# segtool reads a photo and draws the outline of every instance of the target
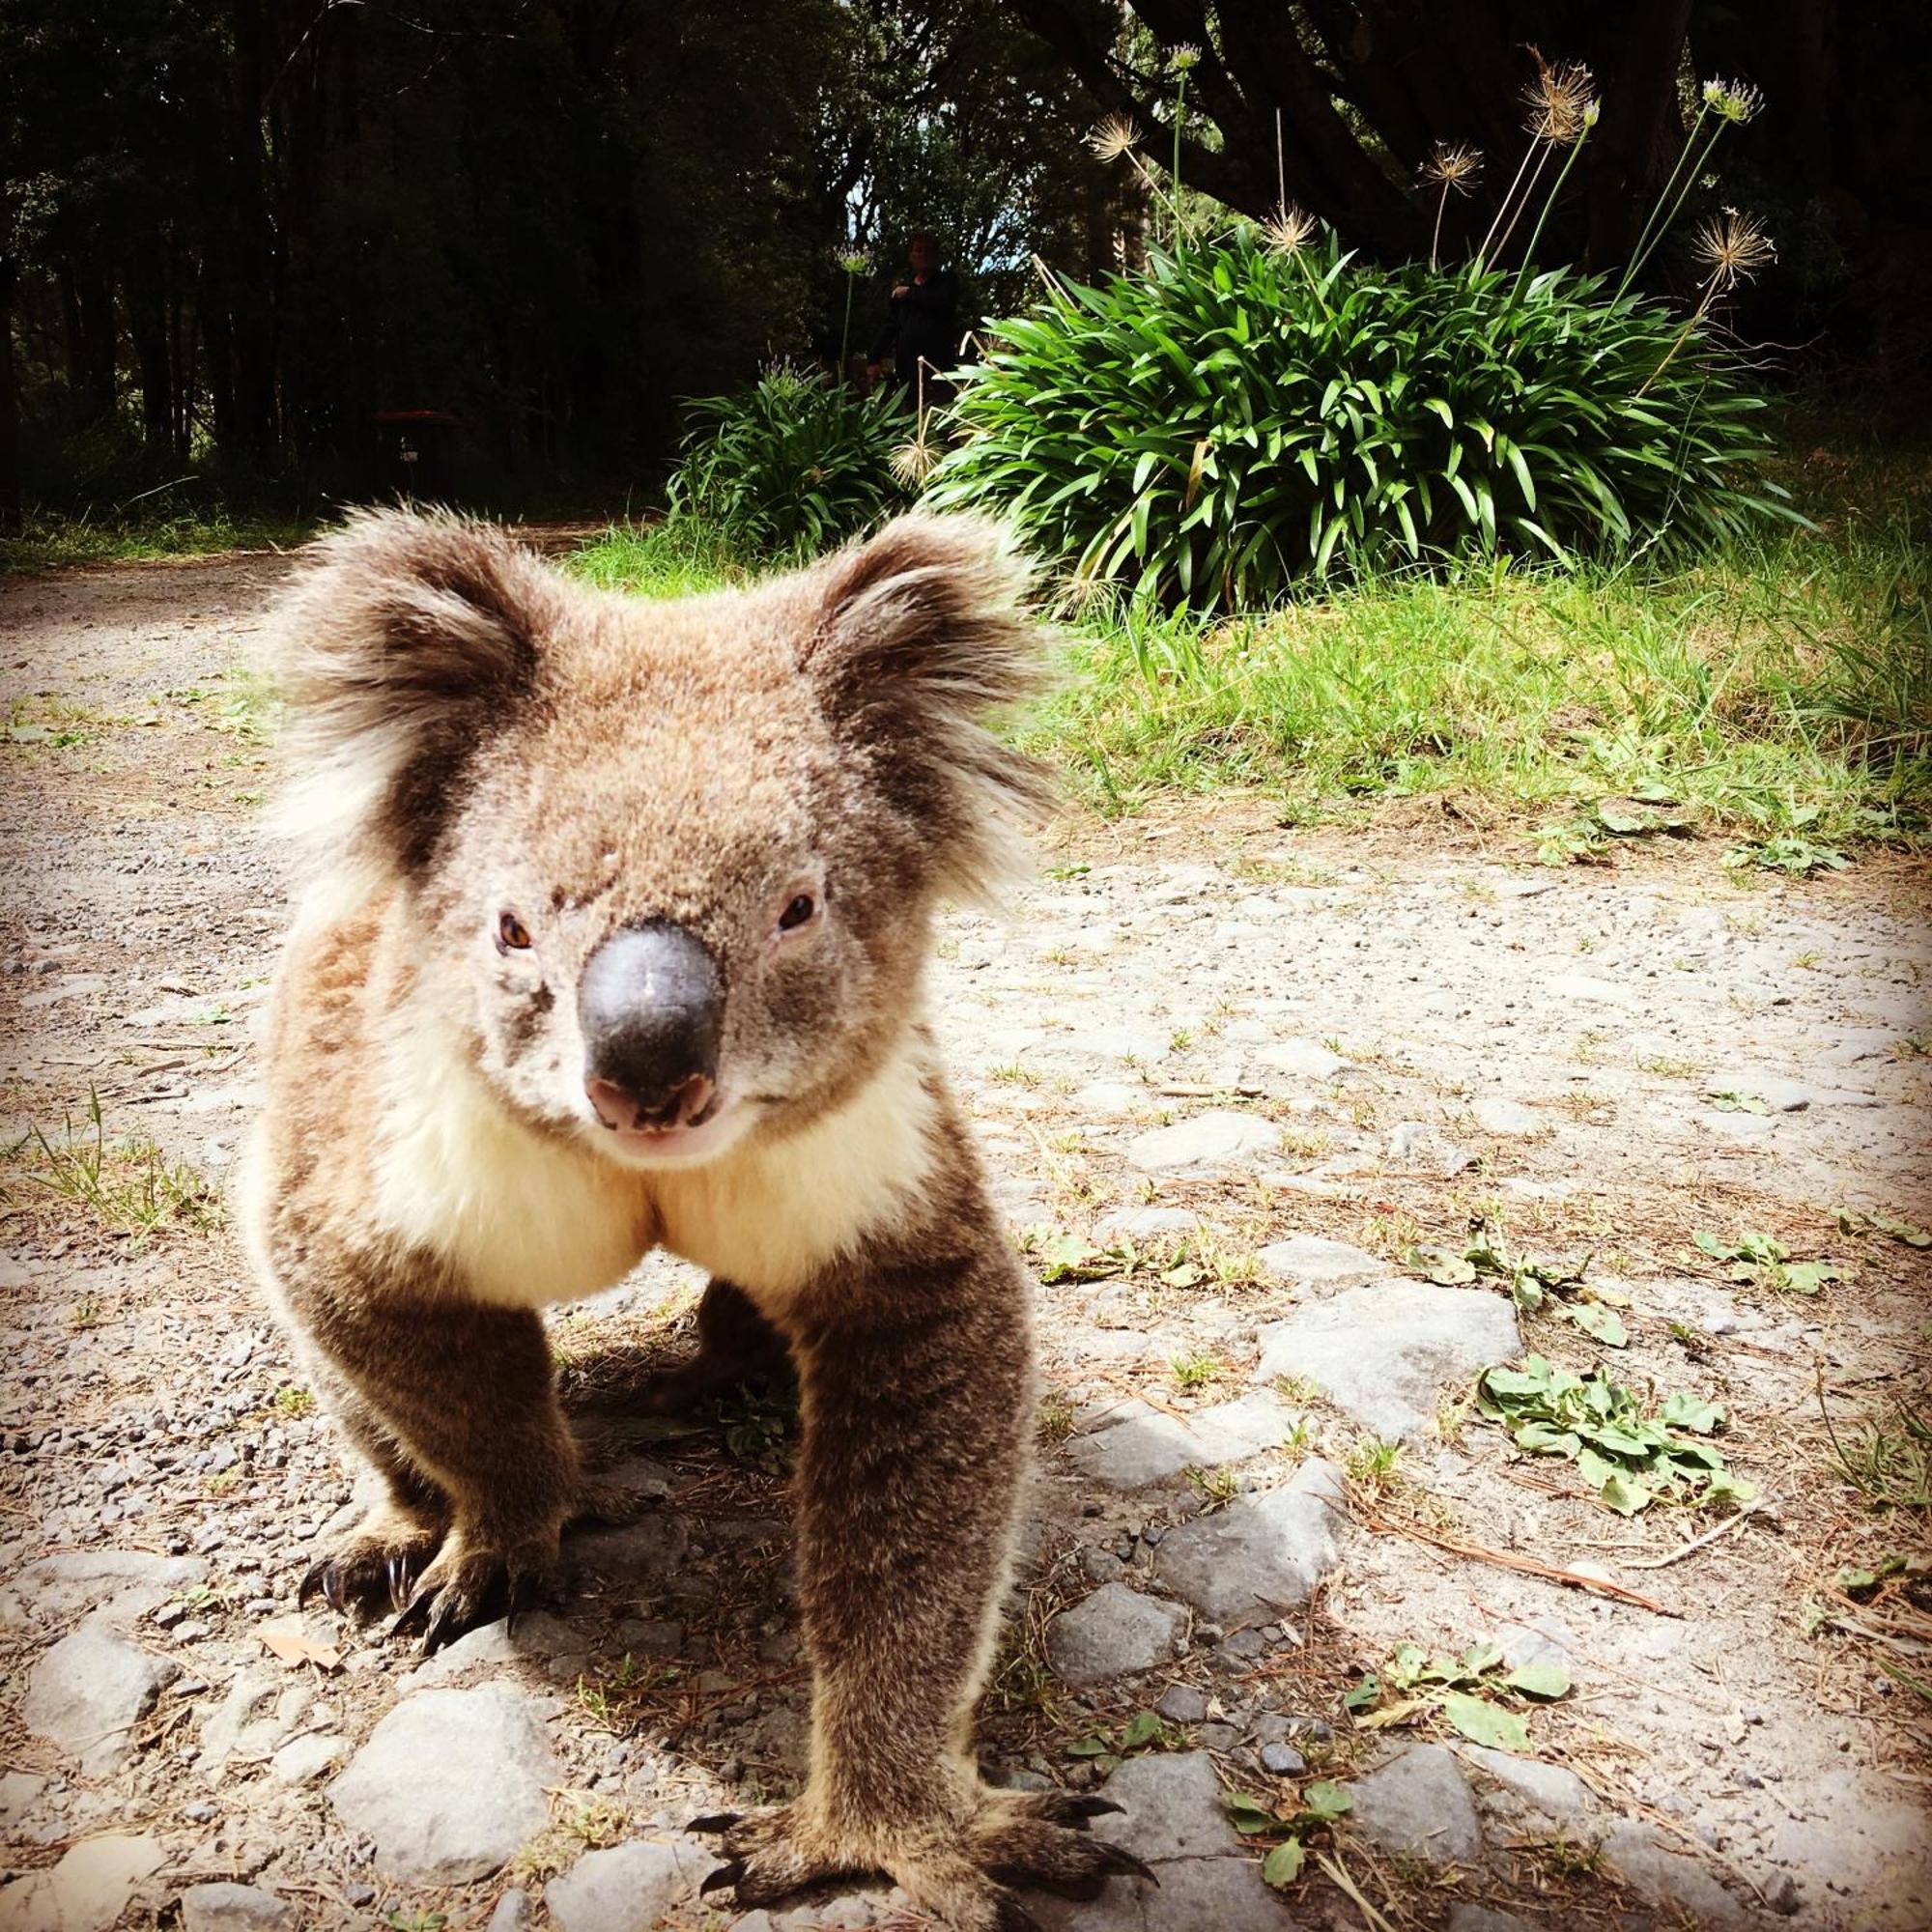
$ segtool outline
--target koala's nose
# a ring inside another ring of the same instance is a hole
[[[667,1127],[689,1123],[705,1113],[715,1093],[724,991],[712,953],[689,929],[666,922],[619,928],[592,952],[579,988],[579,1017],[585,1045],[584,1089],[602,1122],[611,1128]]]

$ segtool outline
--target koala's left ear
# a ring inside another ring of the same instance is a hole
[[[1049,810],[1054,792],[1045,769],[1000,740],[991,722],[1047,682],[1043,634],[1024,606],[1029,572],[997,525],[976,516],[914,514],[896,520],[868,541],[819,565],[806,580],[819,608],[802,647],[802,662],[836,727],[866,758],[895,798],[928,833],[944,889],[963,897],[984,895],[1012,867],[1023,824]]]

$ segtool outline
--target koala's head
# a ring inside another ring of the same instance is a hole
[[[973,519],[914,517],[809,570],[746,590],[657,603],[582,589],[482,524],[387,513],[362,516],[322,543],[276,626],[296,755],[305,775],[292,810],[328,867],[405,909],[416,992],[455,1020],[471,1060],[513,1110],[636,1166],[687,1166],[714,1158],[749,1131],[781,1132],[837,1103],[878,1068],[913,1019],[935,900],[983,892],[1005,865],[1017,824],[1046,802],[1040,772],[995,737],[987,722],[1037,683],[1039,642],[1020,610],[1021,574],[990,526]]]

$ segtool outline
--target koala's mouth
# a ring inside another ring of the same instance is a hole
[[[598,1151],[628,1165],[641,1167],[679,1167],[696,1165],[715,1158],[736,1141],[758,1109],[754,1102],[735,1101],[722,1094],[714,1094],[699,1112],[683,1121],[612,1126],[593,1120],[588,1130]]]

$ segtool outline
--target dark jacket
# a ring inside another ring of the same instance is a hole
[[[910,382],[922,357],[935,371],[948,372],[957,363],[959,348],[957,278],[952,270],[943,268],[930,272],[923,281],[909,281],[905,294],[893,299],[888,320],[873,345],[869,359],[876,362],[892,356],[899,379]]]

